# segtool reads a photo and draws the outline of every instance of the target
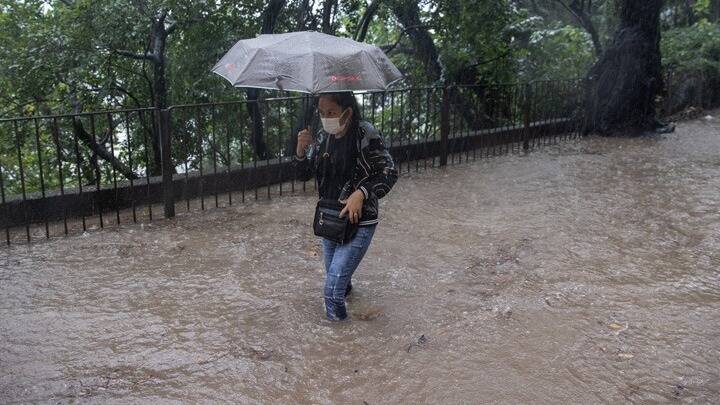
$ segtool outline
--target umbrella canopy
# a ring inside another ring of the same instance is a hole
[[[355,90],[384,90],[392,83],[402,78],[401,74],[382,51],[376,46],[312,31],[305,31],[281,34],[266,34],[250,39],[240,40],[225,54],[212,70],[232,83],[235,87],[248,87],[295,91],[315,94],[329,92]]]

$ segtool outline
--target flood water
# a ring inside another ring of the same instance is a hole
[[[332,323],[324,319],[322,296],[323,274],[319,242],[312,234],[313,193],[182,215],[173,220],[132,225],[0,250],[0,403],[197,403],[201,402],[354,404],[567,403],[720,403],[720,119],[682,122],[675,133],[649,138],[623,139],[588,138],[545,147],[526,155],[510,155],[404,175],[380,207],[383,218],[367,255],[353,279],[354,289],[348,302],[351,322]]]

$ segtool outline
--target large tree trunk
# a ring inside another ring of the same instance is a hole
[[[392,3],[392,10],[407,32],[414,46],[417,58],[425,65],[426,71],[429,77],[440,79],[443,72],[442,67],[439,61],[439,56],[432,37],[428,31],[427,27],[423,26],[421,21],[417,2],[413,1],[409,1],[399,0]]]
[[[156,108],[163,109],[168,107],[168,98],[166,82],[166,61],[165,52],[168,33],[165,28],[165,19],[164,15],[154,19],[152,27],[153,83],[153,93]]]
[[[153,68],[152,87],[152,94],[153,106],[158,109],[164,109],[168,107],[169,103],[166,80],[166,58],[165,54],[168,36],[175,30],[177,26],[175,22],[167,23],[168,10],[161,10],[153,17],[151,27],[150,42],[144,53],[140,54],[125,50],[113,50],[116,54],[131,58],[150,62]],[[151,140],[153,152],[153,162],[148,162],[151,175],[159,175],[162,169],[159,131],[156,123],[153,119],[153,135]]]
[[[451,76],[443,68],[440,62],[438,50],[426,26],[421,23],[418,2],[398,0],[391,3],[391,8],[394,14],[404,27],[403,33],[407,32],[413,47],[413,55],[423,63],[428,78],[434,81],[439,81],[447,83],[460,83],[465,84],[474,83],[477,66],[468,66],[460,69]],[[459,112],[469,127],[476,130],[482,127],[485,121],[485,115],[482,111],[478,111],[471,104],[467,103],[467,99],[461,95],[459,91],[450,91],[450,101],[453,109]],[[467,76],[473,76],[472,81],[466,81]],[[475,92],[483,91],[479,88],[471,88]],[[390,49],[395,48],[396,43]]]
[[[302,0],[297,13],[296,26],[296,31],[302,31],[306,30],[306,26],[307,24],[306,19],[310,10],[309,0]]]
[[[333,26],[332,21],[333,12],[337,7],[337,0],[325,0],[323,5],[322,16],[322,21],[321,32],[328,34],[333,34],[335,30]]]
[[[656,128],[654,99],[662,87],[659,18],[662,0],[637,1],[633,0],[622,0],[620,7],[620,24],[610,45],[589,73],[586,100],[586,119],[585,132],[594,131],[605,135],[628,134],[636,134]]]
[[[260,107],[257,101],[261,90],[252,88],[246,91],[247,100],[251,102],[246,105],[252,122],[251,135],[251,144],[255,152],[257,158],[263,160],[269,159],[270,154],[266,143],[263,137],[264,127]],[[286,0],[273,0],[268,3],[262,14],[262,21],[261,34],[270,34],[274,33],[278,16],[286,4]]]
[[[153,20],[151,37],[153,76],[153,92],[154,106],[159,109],[164,109],[168,107],[169,101],[166,80],[166,58],[165,54],[167,39],[169,33],[165,26],[166,12],[162,12]],[[154,164],[152,168],[152,173],[158,175],[162,172],[160,130],[155,130],[152,139]],[[174,31],[174,24],[172,28]]]
[[[715,22],[716,22],[720,21],[720,0],[711,0],[710,3],[710,21]]]
[[[695,23],[697,19],[693,8],[694,2],[694,1],[689,0],[685,0],[684,3],[684,9],[686,17],[686,22],[687,26],[691,26]]]

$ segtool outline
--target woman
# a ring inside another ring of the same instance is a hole
[[[377,130],[369,122],[362,121],[356,99],[351,92],[320,94],[318,101],[318,110],[322,124],[315,141],[307,129],[298,132],[296,154],[293,159],[298,179],[306,181],[316,176],[320,198],[338,199],[344,206],[340,216],[347,215],[351,223],[359,225],[354,237],[343,245],[322,237],[323,254],[326,273],[324,292],[326,314],[329,320],[343,320],[347,318],[345,299],[352,289],[351,277],[368,249],[378,223],[378,200],[387,194],[397,180],[397,174],[392,157],[387,150]]]

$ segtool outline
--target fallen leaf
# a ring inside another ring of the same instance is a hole
[[[615,323],[611,323],[608,325],[611,329],[616,330],[625,329],[627,326],[623,324]]]

